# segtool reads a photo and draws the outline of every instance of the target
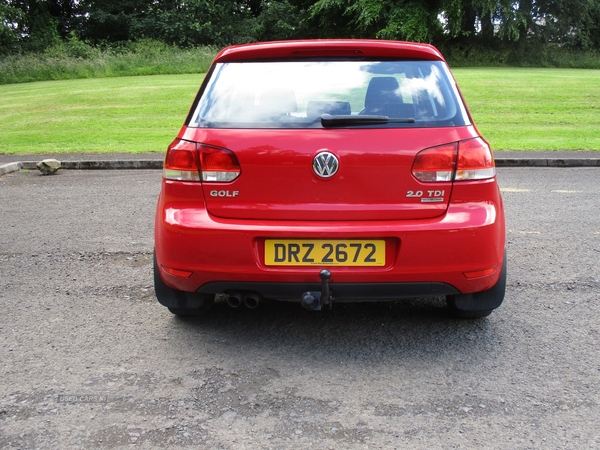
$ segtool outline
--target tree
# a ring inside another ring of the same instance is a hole
[[[181,46],[210,45],[216,45],[221,46],[233,43],[247,42],[252,40],[253,12],[246,2],[223,2],[216,0],[188,0],[186,1],[172,1],[153,4],[149,16],[156,26],[146,28],[153,29],[151,37],[162,39],[169,43]]]
[[[290,39],[298,37],[302,37],[304,17],[300,8],[286,0],[281,1],[259,2],[263,5],[256,11],[260,11],[256,16],[253,36],[257,41]]]
[[[392,0],[318,0],[311,8],[312,18],[319,21],[325,32],[330,36],[343,37],[364,37],[408,40],[422,42],[430,42],[443,31],[438,16],[440,9],[440,2],[436,0],[417,1],[413,0],[396,1]]]
[[[538,38],[544,42],[564,44],[572,47],[586,49],[600,49],[600,2],[596,0],[565,0],[561,1],[549,0],[541,0],[535,3],[534,18],[531,28]]]
[[[483,49],[492,46],[514,47],[514,42],[519,42],[523,52],[530,43],[537,45],[554,44],[582,49],[600,49],[600,0],[430,0],[235,0],[227,2],[216,0],[0,0],[0,54],[15,51],[39,51],[65,40],[77,38],[93,44],[140,40],[149,38],[184,47],[203,45],[223,45],[253,41],[302,38],[375,38],[430,42],[440,45],[457,43],[461,48],[476,45]]]
[[[106,42],[115,42],[132,40],[136,40],[140,24],[144,21],[148,14],[149,8],[152,2],[147,0],[83,0],[79,5],[79,14],[82,19],[79,30],[79,34],[81,38],[95,43]]]
[[[10,5],[8,1],[4,0],[0,2],[0,54],[14,52],[19,41],[21,25],[24,21],[23,14],[21,10]]]
[[[43,1],[29,0],[3,0],[0,4],[0,15],[2,22],[0,29],[0,46],[6,51],[9,46],[13,51],[40,51],[59,43],[71,33],[75,25],[75,0],[47,0]]]

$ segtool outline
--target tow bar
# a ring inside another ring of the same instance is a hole
[[[316,311],[320,311],[324,305],[328,305],[330,310],[332,309],[334,297],[331,295],[329,281],[331,277],[331,272],[324,268],[319,274],[321,281],[321,292],[311,291],[305,292],[301,297],[301,306],[309,310]]]

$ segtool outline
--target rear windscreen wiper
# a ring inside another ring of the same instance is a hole
[[[341,115],[321,114],[321,123],[323,127],[349,126],[350,125],[376,125],[392,123],[414,123],[415,119],[413,118],[391,118],[387,116],[373,115]]]

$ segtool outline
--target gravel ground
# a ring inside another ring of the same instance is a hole
[[[262,449],[525,448],[572,449],[600,447],[600,220],[600,169],[499,169],[508,217],[509,284],[505,303],[487,319],[461,322],[445,315],[443,299],[422,299],[392,303],[339,305],[331,312],[311,313],[294,304],[262,302],[256,310],[231,309],[219,301],[207,318],[179,319],[155,301],[151,281],[153,212],[160,181],[160,171],[63,171],[52,177],[17,172],[0,177],[0,301],[5,308],[0,323],[0,448],[153,448]]]

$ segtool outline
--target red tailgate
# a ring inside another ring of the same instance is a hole
[[[475,135],[472,127],[428,129],[302,129],[187,129],[181,138],[231,150],[238,158],[242,174],[232,183],[203,183],[204,194],[209,212],[216,217],[235,219],[311,220],[385,220],[430,218],[443,214],[447,209],[452,187],[452,182],[422,183],[413,177],[411,170],[415,155],[425,148],[469,138]],[[317,175],[313,168],[313,158],[324,150],[338,157],[339,165],[337,173],[328,179]]]

